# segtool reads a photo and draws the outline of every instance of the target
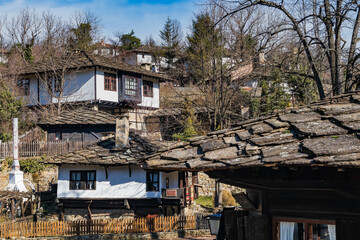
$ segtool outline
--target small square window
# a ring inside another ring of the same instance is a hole
[[[96,188],[96,171],[70,171],[70,190],[95,190]]]

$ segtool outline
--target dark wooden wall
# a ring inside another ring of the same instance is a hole
[[[48,141],[55,141],[55,135],[58,130],[62,133],[62,140],[77,141],[89,141],[96,140],[104,135],[103,133],[110,132],[115,132],[115,125],[65,125],[63,126],[60,125],[56,126],[50,126],[44,129],[48,132]]]
[[[244,169],[221,171],[214,171],[208,174],[212,177],[218,178],[221,182],[248,189],[248,196],[253,202],[257,209],[245,218],[246,234],[246,240],[255,240],[272,239],[272,218],[288,218],[308,220],[331,220],[336,222],[337,239],[343,240],[360,239],[360,169],[315,168],[305,167],[294,170],[284,168],[274,169],[270,167],[261,169]],[[266,237],[258,233],[266,233]],[[260,214],[263,218],[255,217]],[[269,222],[264,220],[269,218]]]

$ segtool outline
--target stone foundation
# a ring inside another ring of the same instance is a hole
[[[92,219],[101,219],[125,217],[134,217],[135,215],[133,210],[125,209],[91,209]],[[65,220],[69,221],[76,220],[84,220],[89,219],[89,211],[86,209],[80,209],[66,208],[64,211],[64,216]]]

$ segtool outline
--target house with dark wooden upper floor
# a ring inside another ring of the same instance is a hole
[[[130,128],[136,131],[140,134],[147,134],[146,125],[144,121],[145,116],[160,107],[159,94],[161,81],[169,80],[166,76],[153,72],[144,70],[138,66],[115,61],[111,59],[96,55],[84,52],[76,52],[68,55],[40,62],[35,62],[28,65],[19,72],[18,86],[22,89],[21,94],[29,108],[37,108],[40,106],[56,105],[59,101],[63,104],[81,105],[80,106],[89,104],[97,109],[116,115],[120,115],[124,113],[128,113],[130,117]]]
[[[234,128],[211,132],[206,136],[192,138],[178,146],[153,156],[145,167],[160,171],[204,171],[211,177],[221,182],[246,189],[246,194],[238,196],[241,208],[237,210],[225,210],[222,219],[221,237],[228,239],[264,240],[275,239],[287,240],[298,239],[341,239],[358,239],[360,222],[360,92],[354,92],[327,99],[311,105],[292,109],[255,119],[244,121]],[[150,161],[156,161],[157,165],[152,165]]]
[[[144,165],[145,159],[149,159],[146,165],[158,165],[157,161],[152,161],[151,156],[159,151],[167,151],[167,146],[162,142],[152,142],[134,133],[129,133],[127,116],[117,121],[117,129],[115,137],[111,137],[80,150],[46,159],[46,163],[58,165],[58,173],[57,194],[64,217],[78,215],[85,217],[90,217],[98,215],[108,215],[112,217],[117,217],[123,214],[133,214],[137,216],[152,214],[172,215],[181,213],[186,205],[191,203],[196,197],[197,174],[188,175],[186,172],[169,170],[164,171],[148,170]]]

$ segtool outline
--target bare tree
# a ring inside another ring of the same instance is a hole
[[[359,55],[357,51],[359,29],[360,25],[360,5],[355,1],[347,0],[334,1],[324,0],[283,1],[251,0],[243,0],[235,2],[213,0],[212,3],[223,7],[225,14],[217,20],[220,22],[236,13],[255,6],[261,6],[267,9],[274,9],[286,19],[286,24],[281,28],[281,32],[295,32],[301,46],[301,52],[304,52],[311,72],[311,77],[316,83],[320,97],[324,99],[325,95],[323,87],[323,75],[328,71],[330,72],[332,89],[332,94],[337,95],[345,91],[349,91],[358,84],[356,77],[355,69]],[[327,69],[322,68],[324,65],[319,62],[317,57],[324,55],[327,63]],[[347,33],[352,33],[351,40],[345,38]]]
[[[265,49],[265,45],[270,41],[271,37],[263,38],[263,43],[257,40],[257,32],[260,27],[260,21],[255,10],[249,11],[245,14],[239,14],[234,18],[219,23],[214,27],[217,18],[224,14],[223,9],[215,5],[211,5],[205,12],[198,14],[193,22],[191,34],[187,36],[188,42],[187,54],[189,74],[195,84],[197,89],[202,93],[202,105],[206,106],[209,121],[212,129],[221,129],[229,126],[232,115],[237,113],[233,110],[241,109],[243,103],[242,101],[244,94],[241,88],[245,82],[256,79],[255,63],[260,49]]]
[[[30,10],[29,8],[25,8],[20,11],[18,15],[13,17],[7,25],[7,31],[10,38],[11,45],[20,53],[24,61],[33,61],[32,50],[34,45],[38,39],[41,32],[42,23],[37,14],[35,10]]]

